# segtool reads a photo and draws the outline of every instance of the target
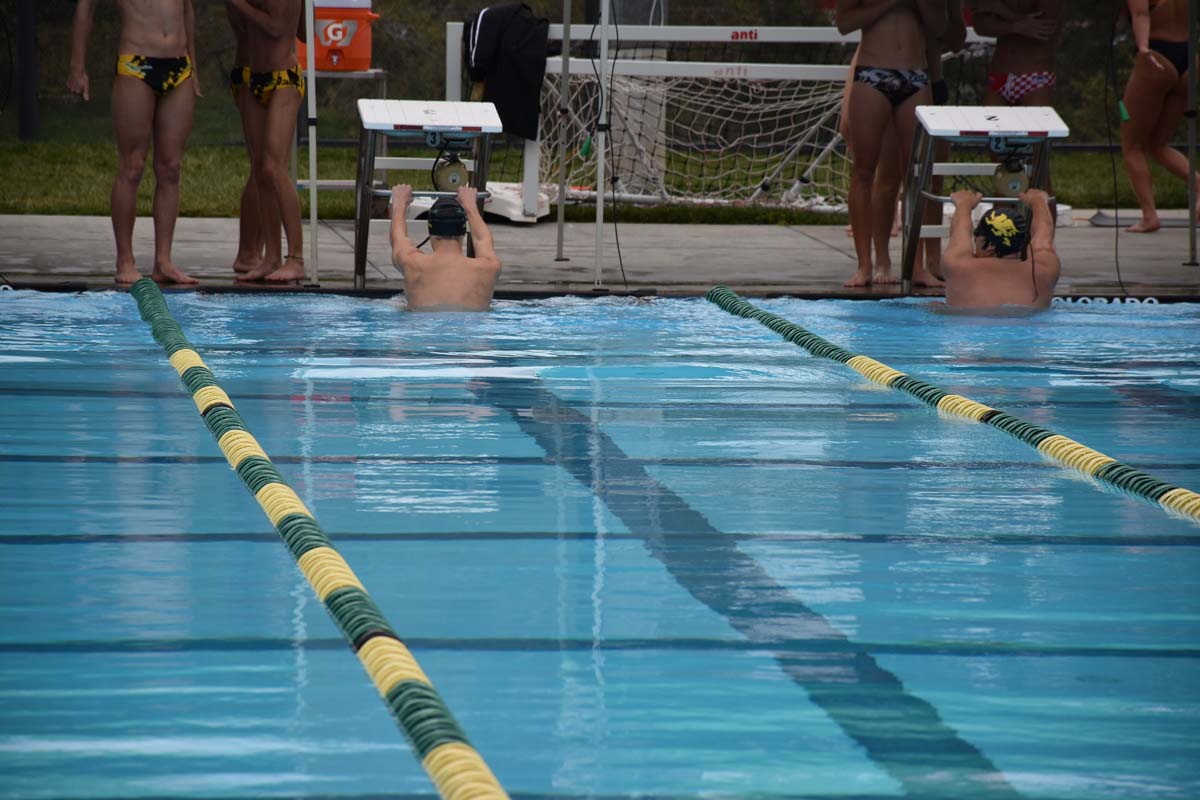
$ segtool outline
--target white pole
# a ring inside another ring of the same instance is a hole
[[[1192,68],[1188,70],[1187,112],[1187,138],[1189,170],[1187,184],[1188,190],[1189,226],[1189,259],[1185,264],[1198,267],[1197,256],[1197,196],[1194,178],[1197,166],[1197,71],[1195,67],[1197,55],[1197,29],[1200,0],[1192,0],[1189,4],[1189,22],[1188,63]]]
[[[610,99],[608,89],[604,84],[608,66],[609,18],[610,0],[601,0],[601,39],[598,70],[601,96],[601,105],[600,118],[597,124],[596,143],[597,170],[596,183],[597,194],[595,240],[594,285],[598,287],[603,285],[602,275],[603,263],[603,237],[606,139],[607,135]]]
[[[317,182],[316,80],[315,67],[317,42],[315,36],[315,13],[313,0],[308,0],[304,4],[306,19],[307,88],[309,168],[310,215],[308,277],[311,284],[318,284],[318,215]]]
[[[567,177],[566,161],[567,157],[566,135],[567,129],[567,115],[569,111],[569,89],[571,38],[570,33],[572,0],[564,0],[562,48],[562,70],[559,86],[559,104],[557,125],[559,138],[558,147],[559,169],[558,202],[556,228],[557,240],[555,261],[560,262],[568,260],[564,255],[565,204],[566,199]]]

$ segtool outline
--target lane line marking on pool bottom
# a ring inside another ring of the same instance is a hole
[[[470,390],[489,405],[502,409],[560,467],[594,495],[625,525],[684,591],[720,617],[750,643],[770,651],[782,672],[869,758],[901,786],[905,797],[984,800],[1018,800],[1021,796],[987,755],[946,722],[937,707],[908,689],[900,677],[878,661],[867,645],[853,640],[764,569],[760,561],[745,552],[735,537],[724,534],[703,514],[624,451],[595,420],[548,390],[538,379],[485,379],[473,383]],[[705,542],[699,547],[694,534],[703,533]]]
[[[893,369],[869,357],[852,353],[784,318],[756,307],[725,286],[716,285],[707,292],[706,299],[733,315],[755,320],[813,355],[846,364],[874,382],[907,393],[942,412],[966,418],[995,427],[1022,441],[1050,458],[1127,493],[1194,520],[1200,521],[1200,494],[1165,482],[1066,437],[965,397],[950,394],[933,385]]]
[[[151,279],[142,278],[130,289],[146,322],[193,399],[203,419],[229,463],[256,499],[295,559],[311,587],[350,644],[443,799],[504,798],[508,796],[467,737],[424,672],[310,512],[291,489],[249,431],[233,405],[169,311],[161,291]]]

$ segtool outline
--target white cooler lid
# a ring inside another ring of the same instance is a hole
[[[371,0],[314,0],[313,5],[316,8],[337,8],[372,9]]]

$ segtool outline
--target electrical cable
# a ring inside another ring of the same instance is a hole
[[[606,151],[605,156],[609,159],[611,168],[613,146],[611,131],[612,108],[610,103],[615,82],[615,65],[610,65],[609,103],[608,118],[602,119],[605,87],[595,59],[595,48],[591,46],[589,59],[598,89],[597,106],[594,117],[593,131],[599,132],[600,125],[605,125],[606,139]],[[616,186],[617,176],[614,168],[610,180],[612,186],[614,235],[616,242],[619,265],[626,292],[629,288],[623,265],[623,260],[619,240],[619,231],[616,217],[617,211]],[[599,19],[593,24],[588,40],[594,45],[596,29],[599,24]],[[604,186],[596,186],[598,202],[603,202]],[[614,22],[617,44],[619,49],[619,26]],[[616,12],[611,0],[609,0],[611,11]]]
[[[614,95],[615,75],[615,65],[610,65],[609,103],[608,116],[606,121],[607,133],[606,140],[608,151],[608,158],[611,171],[610,184],[612,188],[613,223],[615,241],[619,266],[626,292],[630,291],[624,267],[619,235],[617,189],[618,178],[613,155],[614,139],[612,125],[612,99]],[[610,0],[610,10],[613,14],[616,45],[615,50],[620,51],[620,34],[619,25],[616,21],[616,10],[613,4],[615,0]]]
[[[1128,292],[1123,282],[1120,270],[1119,251],[1119,233],[1120,229],[1118,180],[1111,121],[1111,110],[1109,102],[1110,79],[1113,96],[1123,109],[1123,101],[1117,97],[1117,80],[1115,58],[1117,23],[1120,12],[1120,0],[1114,0],[1109,44],[1107,56],[1108,63],[1105,72],[1105,85],[1102,101],[1112,177],[1114,217],[1113,242],[1114,260],[1117,280],[1123,295],[1128,297]]]

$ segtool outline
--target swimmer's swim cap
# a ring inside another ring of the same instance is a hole
[[[436,201],[428,213],[428,228],[430,236],[451,238],[463,236],[466,232],[467,222],[466,212],[455,198],[443,197]]]
[[[1026,245],[1027,233],[1025,222],[1021,216],[992,208],[983,215],[974,231],[975,236],[983,238],[986,246],[993,247],[997,257],[1002,257],[1021,252]]]

